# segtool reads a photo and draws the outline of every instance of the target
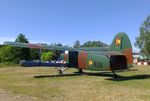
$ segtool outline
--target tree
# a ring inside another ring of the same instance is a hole
[[[22,33],[18,35],[15,41],[16,42],[29,43],[28,39],[24,36],[26,35],[23,35]]]
[[[40,49],[30,49],[30,52],[31,60],[35,60],[40,58]]]
[[[13,47],[9,46],[2,46],[0,49],[0,62],[9,62],[16,63],[17,61],[17,57],[16,59],[14,52],[15,54],[15,49]]]
[[[80,48],[80,42],[81,41],[77,40],[74,45],[74,48]]]
[[[56,60],[61,56],[59,55],[63,52],[60,50],[54,50],[53,53],[52,60]],[[54,46],[62,46],[62,44],[61,43],[57,43],[57,45],[55,42]]]
[[[52,53],[52,56],[50,60],[57,60],[60,56],[60,54],[64,51],[60,50],[53,50],[49,51],[48,49],[44,49],[43,51],[42,49],[41,60],[43,61],[47,61],[49,60],[45,59],[47,53],[50,52]],[[49,45],[56,46],[62,46],[62,44],[60,43],[52,43]],[[44,45],[48,45],[46,44],[41,44]]]
[[[85,42],[82,46],[83,47],[92,47],[92,42],[90,41]]]
[[[52,60],[53,52],[49,51],[50,52],[43,52],[41,57],[42,61],[51,61]]]
[[[83,47],[107,47],[108,45],[100,41],[89,41],[85,42],[82,46]]]
[[[45,56],[46,58],[46,52],[43,52],[41,56],[41,60],[44,61],[46,61]]]
[[[150,55],[150,17],[149,15],[140,27],[140,33],[139,37],[136,37],[136,39],[135,46],[139,48],[141,51],[142,52],[146,54],[147,56]]]
[[[20,59],[21,60],[30,60],[31,57],[30,50],[29,48],[20,48],[16,47],[18,48],[15,47],[16,51],[15,54],[16,52],[16,57]],[[16,39],[15,42],[29,43],[28,39],[24,36],[26,35],[20,34],[19,34]]]

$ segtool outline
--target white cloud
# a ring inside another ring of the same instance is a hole
[[[6,41],[15,41],[15,38],[9,37],[0,37],[0,44],[2,44]]]

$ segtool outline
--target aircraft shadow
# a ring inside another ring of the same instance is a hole
[[[42,75],[34,76],[34,78],[42,78],[55,77],[62,77],[69,76],[67,77],[72,76],[77,76],[84,75],[79,73],[77,74],[69,74],[57,75]]]
[[[105,72],[100,72],[94,73],[88,72],[78,73],[80,72],[75,72],[71,74],[55,75],[43,75],[45,74],[41,75],[34,76],[34,78],[42,78],[55,77],[60,77],[73,76],[81,76],[85,75],[90,76],[97,76],[110,77],[112,78],[113,77],[112,72],[107,71]],[[116,72],[132,71],[137,71],[137,69],[128,69],[126,70],[120,70]],[[118,76],[118,77],[125,78],[127,77]],[[107,80],[112,80],[110,78]]]
[[[62,75],[38,75],[33,77],[36,78],[42,78],[57,77],[64,77],[79,76],[87,76],[85,75],[89,76],[93,76],[104,77],[109,77],[104,79],[106,80],[117,81],[121,81],[134,80],[149,79],[150,77],[150,75],[145,74],[129,76],[124,76],[118,75],[118,77],[117,78],[113,78],[113,77],[112,73],[107,73],[109,72],[105,73],[106,72],[100,73],[91,73],[83,72],[82,74],[80,73],[64,74]]]
[[[132,80],[136,80],[149,79],[150,77],[150,75],[142,74],[144,75],[140,74],[142,75],[138,75],[128,76],[122,76],[118,75],[118,77],[114,79],[115,78],[106,78],[105,80],[119,81],[123,81]]]
[[[75,72],[71,74],[55,75],[38,75],[33,77],[36,78],[42,78],[55,77],[65,77],[69,76],[67,77],[74,76],[100,76],[98,77],[102,76],[107,77],[112,77],[112,74],[108,72],[98,73],[91,73],[85,72],[81,73]]]

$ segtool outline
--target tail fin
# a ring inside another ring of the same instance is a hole
[[[126,33],[122,32],[121,32],[117,34],[113,40],[111,46],[110,44],[110,49],[113,51],[115,51],[123,53],[127,59],[127,63],[128,65],[132,65],[133,62],[132,49],[131,43],[129,38]]]

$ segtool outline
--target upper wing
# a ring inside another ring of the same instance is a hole
[[[61,46],[48,45],[34,44],[26,43],[12,42],[6,41],[8,42],[4,42],[4,45],[7,45],[16,47],[29,48],[43,49],[56,50],[63,50],[74,51],[78,51],[78,49],[69,47]]]

